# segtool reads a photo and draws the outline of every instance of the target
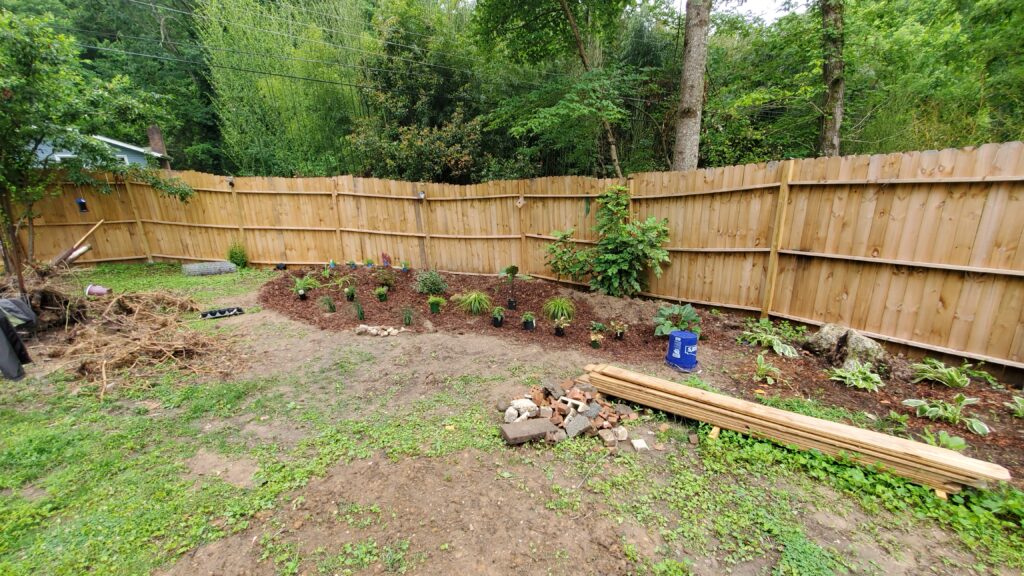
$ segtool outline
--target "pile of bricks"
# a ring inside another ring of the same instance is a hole
[[[501,436],[510,445],[517,445],[536,440],[544,440],[550,443],[556,443],[582,434],[599,436],[606,446],[613,447],[630,439],[628,431],[621,423],[638,417],[631,408],[623,404],[611,404],[590,384],[568,380],[560,384],[555,383],[533,388],[522,398],[498,402],[497,407],[504,417],[504,423],[501,427]]]

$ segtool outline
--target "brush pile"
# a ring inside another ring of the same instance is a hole
[[[201,358],[224,346],[208,335],[186,327],[180,318],[182,313],[198,311],[198,307],[191,299],[163,293],[127,293],[109,299],[83,300],[89,320],[70,327],[59,339],[59,343],[46,347],[45,356],[68,360],[68,368],[92,381],[106,382],[117,373],[126,373],[162,365],[171,365],[200,374],[205,372]]]

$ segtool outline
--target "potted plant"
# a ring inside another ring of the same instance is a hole
[[[365,267],[369,268],[373,268],[374,267],[374,263],[373,259],[369,258],[367,258],[364,263]]]
[[[391,268],[392,264],[392,260],[390,255],[385,252],[381,252],[381,266],[385,268]]]
[[[554,325],[554,332],[556,336],[561,337],[565,337],[565,329],[570,326],[570,322],[568,318],[564,317],[558,317],[553,321]]]
[[[346,262],[346,265],[350,268],[348,269],[354,270],[357,268],[357,264],[354,260],[350,260]]]
[[[356,294],[356,290],[355,286],[349,286],[344,289],[344,293],[347,301],[352,302],[355,300]]]
[[[604,338],[604,335],[600,332],[590,332],[590,343],[591,347],[596,349],[601,347],[601,342]]]
[[[536,327],[536,322],[535,315],[531,312],[525,312],[522,316],[522,321],[523,329],[529,331],[534,331]]]
[[[297,295],[300,300],[306,300],[310,291],[321,287],[320,283],[313,276],[307,276],[300,278],[295,278],[294,283],[291,290]]]
[[[603,333],[607,331],[606,325],[600,322],[591,321],[590,326],[590,331],[593,333]]]
[[[410,272],[410,264],[407,260],[402,260],[401,265],[401,272],[406,273]]]
[[[502,273],[509,285],[509,296],[507,300],[507,307],[511,310],[515,310],[517,306],[514,290],[516,277],[519,271],[518,266],[513,264],[505,268]]]
[[[430,310],[432,314],[439,314],[442,306],[447,302],[444,297],[434,295],[436,296],[430,296],[427,301]]]
[[[388,286],[379,286],[373,290],[374,295],[377,297],[378,301],[383,302],[387,300],[388,294]]]
[[[491,313],[492,321],[492,325],[497,328],[502,327],[504,319],[505,313],[505,308],[497,306],[492,309]]]
[[[623,340],[625,332],[628,330],[629,325],[623,322],[619,321],[611,321],[610,324],[611,331],[614,333],[614,338],[617,340]]]

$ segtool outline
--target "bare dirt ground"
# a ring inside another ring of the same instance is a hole
[[[625,516],[585,482],[617,471],[607,460],[582,478],[546,446],[489,451],[465,450],[444,456],[390,459],[381,454],[332,466],[326,475],[291,493],[272,510],[260,514],[248,529],[192,550],[159,574],[175,575],[366,574],[634,574],[638,558],[689,556],[695,574],[767,574],[778,559],[770,556],[730,562],[716,554],[694,554],[686,542],[668,542],[658,524],[644,525]],[[328,404],[341,395],[357,401],[375,402],[382,398],[396,411],[432,394],[446,376],[464,374],[504,377],[466,394],[487,405],[525,393],[524,380],[507,378],[520,372],[541,380],[559,379],[578,374],[585,363],[612,360],[597,350],[552,349],[479,334],[408,333],[386,339],[356,336],[351,331],[323,330],[267,310],[219,321],[235,336],[249,368],[239,377],[262,377],[331,369],[341,359],[361,350],[375,358],[345,377],[343,389],[327,378],[306,386],[284,386],[273,391],[301,404]],[[812,541],[844,557],[852,573],[905,575],[966,573],[975,560],[954,535],[928,523],[911,531],[903,520],[871,517],[858,506],[823,486],[768,485],[765,491],[801,492],[795,512]],[[234,426],[254,442],[297,444],[313,432],[294,422],[246,417],[241,420],[204,422],[209,429]],[[347,551],[346,558],[358,557],[359,545],[372,541],[378,551],[406,547],[403,564],[331,564],[323,559]],[[705,380],[728,391],[738,387],[728,372],[733,359],[716,360],[713,345],[702,353]],[[225,473],[236,483],[248,464],[224,456],[220,463],[204,453],[192,473]],[[665,450],[638,454],[637,459],[654,467],[665,466],[673,453],[696,450],[684,442],[669,440]],[[265,544],[267,537],[290,544],[298,554],[294,572],[277,564]],[[649,373],[670,377],[677,375],[658,361],[635,366]],[[250,306],[256,302],[253,294],[224,304]],[[632,431],[642,436],[655,433],[653,421]],[[552,504],[568,499],[575,504],[564,509]],[[500,415],[492,411],[495,427]]]

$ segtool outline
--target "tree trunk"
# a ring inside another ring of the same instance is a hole
[[[697,168],[699,150],[701,123],[705,85],[705,74],[710,13],[712,0],[687,0],[679,106],[677,110],[676,129],[676,138],[672,163],[672,170],[681,171]]]
[[[0,215],[3,219],[4,233],[4,251],[14,270],[17,279],[19,291],[22,298],[27,300],[27,291],[24,280],[18,240],[13,221],[13,210],[10,195],[7,191],[0,191],[0,209],[4,212]]]
[[[570,9],[566,0],[560,0],[560,4],[572,31],[580,60],[585,71],[590,71],[590,67],[580,33],[575,18]],[[610,155],[617,178],[623,178],[617,151],[617,141],[610,123],[602,119],[602,123],[605,131],[609,146]]]
[[[844,109],[845,80],[844,75],[844,37],[843,24],[844,0],[820,0],[823,30],[823,47],[824,57],[822,66],[824,83],[826,88],[819,147],[822,156],[838,156],[840,152],[840,132]]]

